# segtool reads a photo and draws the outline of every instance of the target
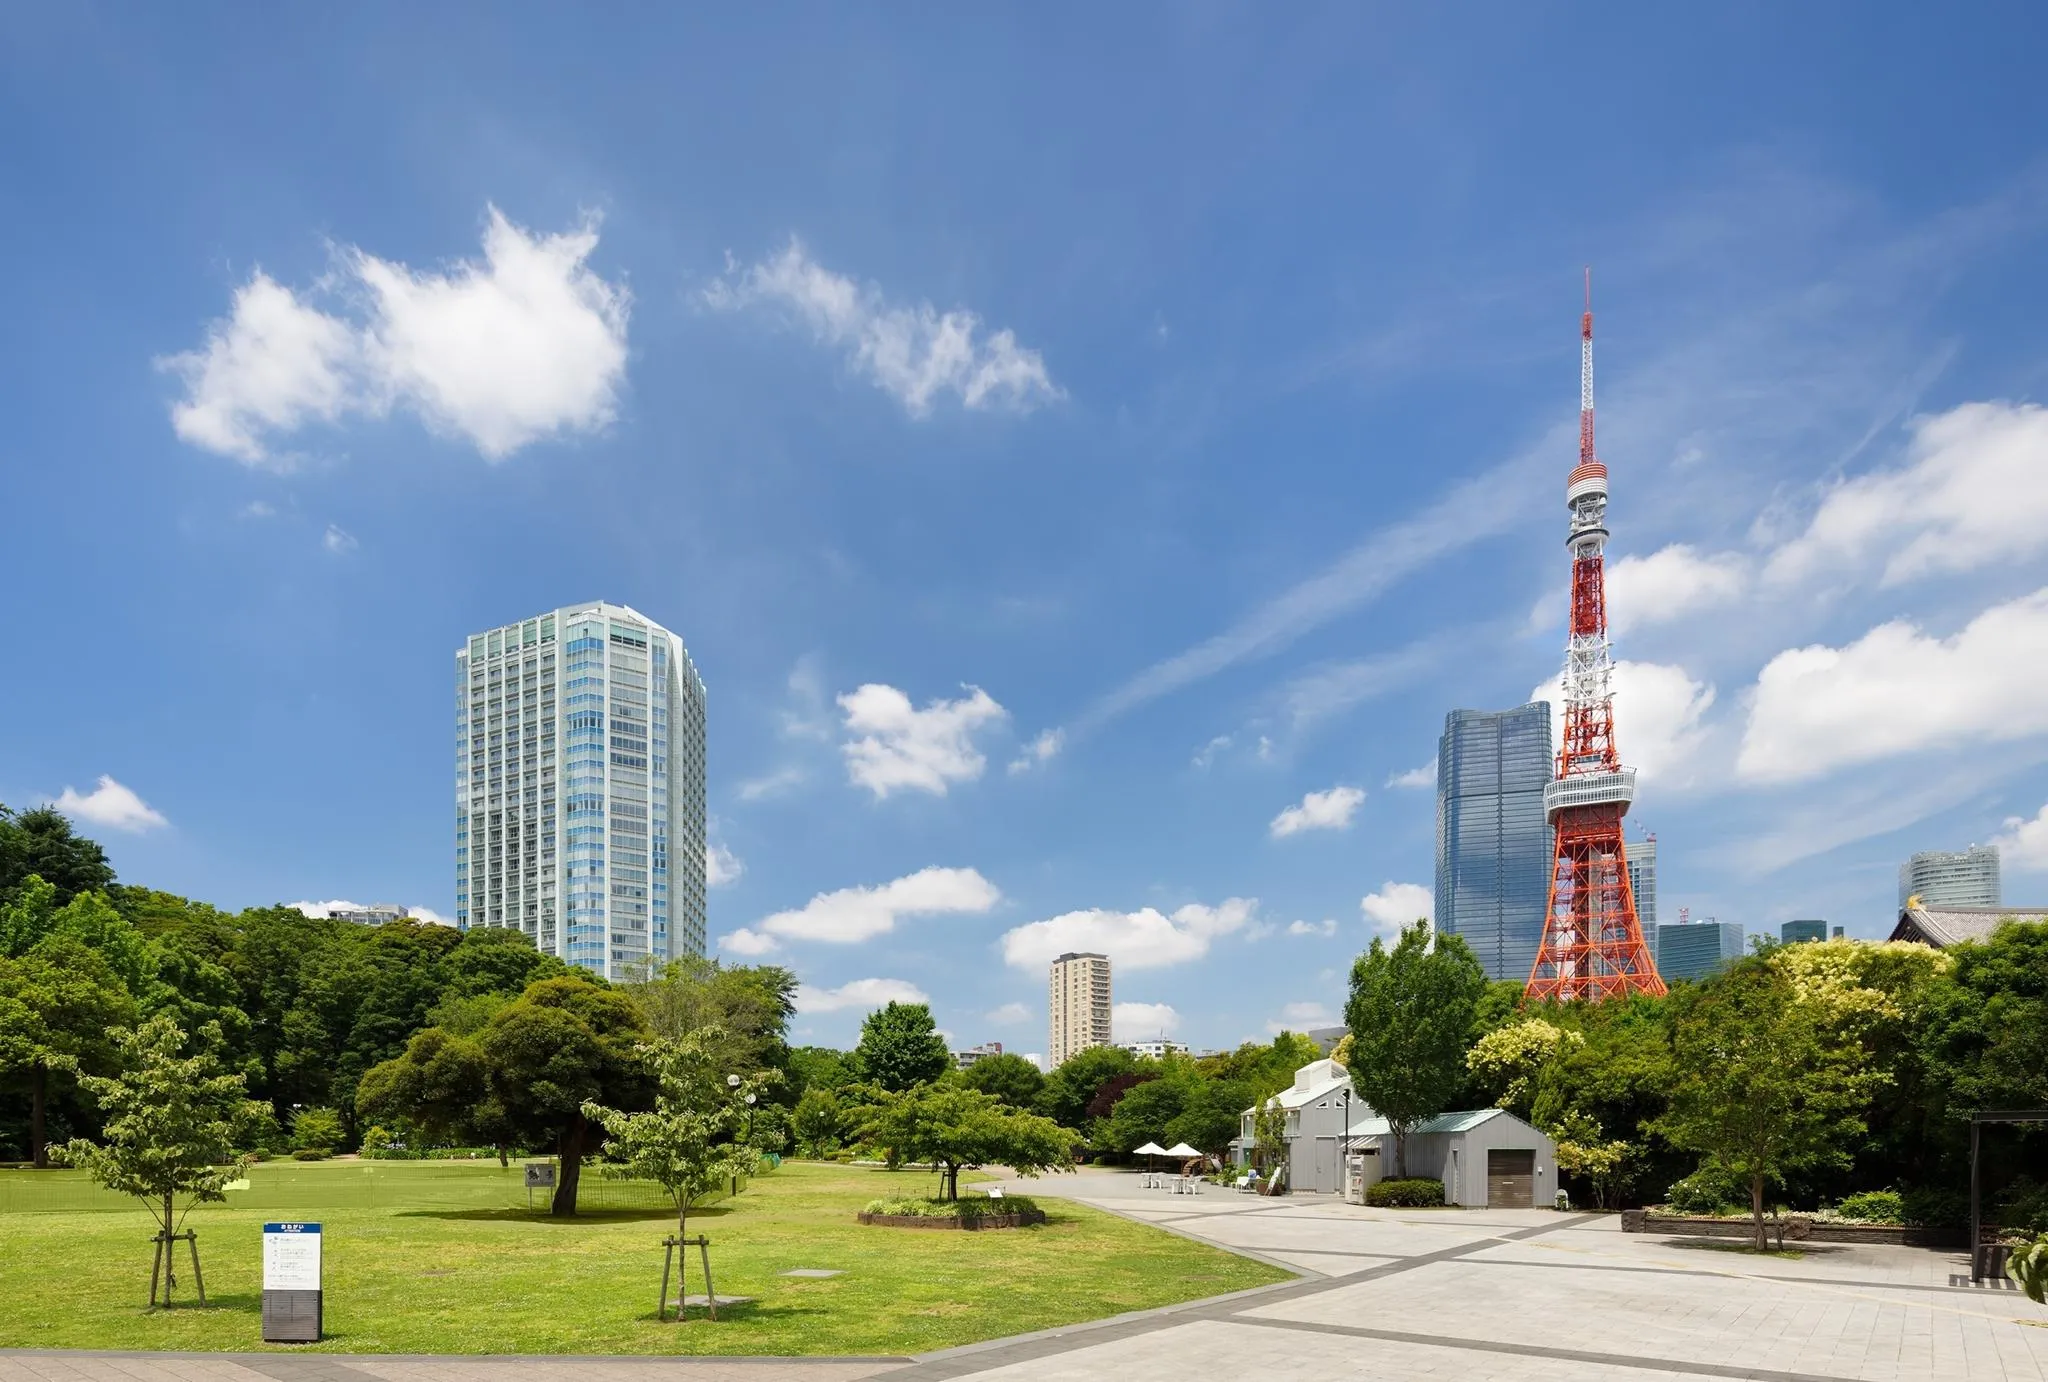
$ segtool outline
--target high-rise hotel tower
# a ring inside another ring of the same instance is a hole
[[[598,602],[565,607],[472,636],[456,655],[456,915],[458,927],[518,927],[546,952],[610,978],[705,948],[706,690],[680,638],[629,607]]]

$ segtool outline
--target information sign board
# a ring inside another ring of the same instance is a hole
[[[324,1309],[322,1282],[322,1225],[309,1222],[273,1222],[263,1224],[262,1338],[270,1342],[316,1342],[321,1338]]]
[[[554,1188],[556,1181],[556,1166],[552,1163],[529,1163],[524,1166],[525,1185],[529,1190]]]

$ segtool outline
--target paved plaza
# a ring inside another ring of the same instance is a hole
[[[1960,1285],[1964,1256],[1909,1248],[1807,1245],[1799,1259],[1746,1256],[1693,1241],[1620,1234],[1618,1217],[1534,1211],[1380,1211],[1310,1195],[1269,1200],[1212,1188],[1192,1197],[1143,1188],[1135,1175],[1092,1172],[1019,1184],[1035,1196],[1067,1196],[1291,1267],[1301,1279],[1262,1290],[911,1359],[718,1359],[416,1358],[395,1356],[0,1353],[0,1382],[656,1382],[838,1382],[885,1375],[895,1382],[969,1378],[1025,1382],[1112,1377],[1119,1382],[1186,1382],[1190,1377],[1504,1380],[1602,1382],[1651,1376],[1818,1382],[2048,1382],[2048,1311],[2015,1292]]]

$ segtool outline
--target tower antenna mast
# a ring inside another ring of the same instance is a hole
[[[1564,724],[1554,778],[1545,788],[1545,812],[1554,832],[1554,854],[1543,934],[1526,992],[1532,999],[1597,1000],[1639,992],[1662,995],[1666,990],[1644,939],[1627,870],[1622,820],[1633,800],[1636,772],[1622,764],[1614,739],[1612,661],[1604,598],[1604,555],[1609,472],[1596,454],[1593,382],[1593,320],[1588,267],[1581,327],[1580,457],[1567,482],[1568,546],[1572,559],[1570,622],[1562,684]]]

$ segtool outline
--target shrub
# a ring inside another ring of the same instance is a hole
[[[292,1121],[292,1144],[294,1149],[317,1151],[323,1155],[330,1154],[344,1143],[343,1128],[339,1115],[332,1108],[313,1107],[300,1110]]]
[[[1836,1212],[1840,1218],[1859,1222],[1899,1224],[1904,1222],[1905,1209],[1902,1196],[1897,1191],[1881,1190],[1858,1193],[1847,1197],[1837,1206]]]
[[[1666,1206],[1673,1211],[1687,1215],[1718,1215],[1748,1212],[1747,1195],[1737,1178],[1726,1173],[1703,1168],[1672,1184],[1667,1193]]]
[[[2048,1186],[2024,1175],[2016,1179],[2000,1197],[1997,1203],[1997,1221],[2007,1230],[2030,1234],[2048,1236]]]
[[[889,1197],[874,1199],[864,1206],[864,1212],[881,1215],[916,1217],[969,1219],[1012,1214],[1029,1214],[1037,1211],[1038,1207],[1031,1199],[1021,1196],[1008,1196],[998,1199],[977,1196],[950,1201],[903,1197]]]
[[[314,1161],[326,1159],[330,1153],[323,1150],[311,1148],[305,1148],[295,1151],[291,1154],[293,1159],[299,1161]]]
[[[1946,1186],[1933,1187],[1911,1187],[1902,1192],[1904,1222],[1915,1227],[1944,1228],[1966,1228],[1970,1221],[1968,1197],[1966,1191]]]
[[[1366,1194],[1366,1204],[1378,1207],[1442,1207],[1445,1203],[1442,1181],[1436,1179],[1411,1177],[1381,1180],[1368,1188]]]

